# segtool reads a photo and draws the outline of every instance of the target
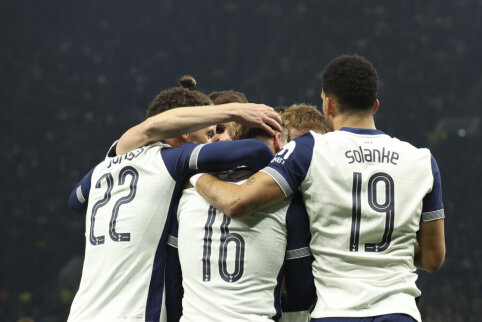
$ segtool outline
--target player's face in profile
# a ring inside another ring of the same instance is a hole
[[[229,125],[229,123],[223,123],[215,126],[215,133],[212,139],[212,142],[225,141],[231,141],[232,139],[229,134],[227,130],[227,128]]]
[[[201,143],[211,143],[213,137],[215,133],[215,126],[213,125],[194,132],[188,133],[187,136],[187,140],[188,142]]]

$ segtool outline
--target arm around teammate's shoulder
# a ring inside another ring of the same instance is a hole
[[[285,196],[278,184],[270,175],[262,172],[258,172],[252,176],[242,185],[238,185],[224,182],[211,175],[207,174],[202,175],[197,181],[195,185],[197,190],[208,203],[232,218],[243,218],[263,209],[275,204],[285,199]]]
[[[125,132],[119,140],[116,149],[117,155],[123,154],[135,149],[159,140],[175,137],[187,133],[192,132],[211,125],[232,121],[258,128],[262,128],[270,134],[274,135],[274,129],[281,130],[281,120],[278,114],[270,107],[263,104],[245,103],[230,103],[225,105],[209,106],[178,107],[150,117],[144,121]]]
[[[418,268],[423,269],[429,272],[434,272],[440,269],[444,262],[446,253],[444,231],[444,219],[437,219],[439,220],[428,221],[420,223],[420,229],[417,236],[418,244],[415,249],[415,266]]]

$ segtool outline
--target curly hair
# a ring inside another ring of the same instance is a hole
[[[207,95],[195,90],[196,82],[192,76],[187,75],[180,78],[179,81],[181,87],[176,87],[164,90],[157,94],[149,106],[146,113],[146,117],[150,117],[171,109],[173,108],[191,106],[200,106],[213,105],[213,103]]]
[[[330,62],[323,71],[322,82],[322,88],[325,94],[334,97],[338,103],[341,112],[352,111],[365,111],[370,109],[374,104],[377,98],[378,86],[378,74],[372,63],[362,56],[356,55],[341,55]]]

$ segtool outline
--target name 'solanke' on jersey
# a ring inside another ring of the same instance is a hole
[[[381,151],[377,149],[362,148],[360,145],[358,150],[349,150],[345,151],[345,157],[349,160],[348,165],[355,162],[362,163],[369,162],[390,163],[396,165],[399,158],[399,154],[397,152],[393,152],[383,147]]]
[[[124,161],[130,161],[142,154],[142,153],[144,150],[144,148],[140,148],[138,149],[119,156],[113,157],[109,162],[109,164],[107,168],[109,168],[113,165],[118,165],[122,163]]]

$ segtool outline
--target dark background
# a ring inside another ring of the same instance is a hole
[[[143,120],[145,109],[158,91],[175,85],[182,74],[194,75],[202,92],[231,89],[244,92],[249,100],[274,106],[305,102],[320,106],[321,72],[330,60],[343,53],[358,53],[372,61],[380,74],[380,109],[376,116],[377,128],[419,147],[429,147],[437,160],[442,174],[446,222],[447,257],[443,268],[435,274],[420,272],[418,284],[423,294],[419,306],[425,321],[478,321],[482,319],[481,250],[480,228],[482,223],[479,184],[481,178],[482,30],[482,0],[398,1],[235,1],[231,0],[213,1],[57,1],[2,0],[0,15],[1,193],[0,239],[0,321],[16,321],[23,317],[52,322],[65,320],[79,279],[84,249],[84,216],[67,208],[67,198],[75,183],[103,157],[110,144],[131,126]]]

